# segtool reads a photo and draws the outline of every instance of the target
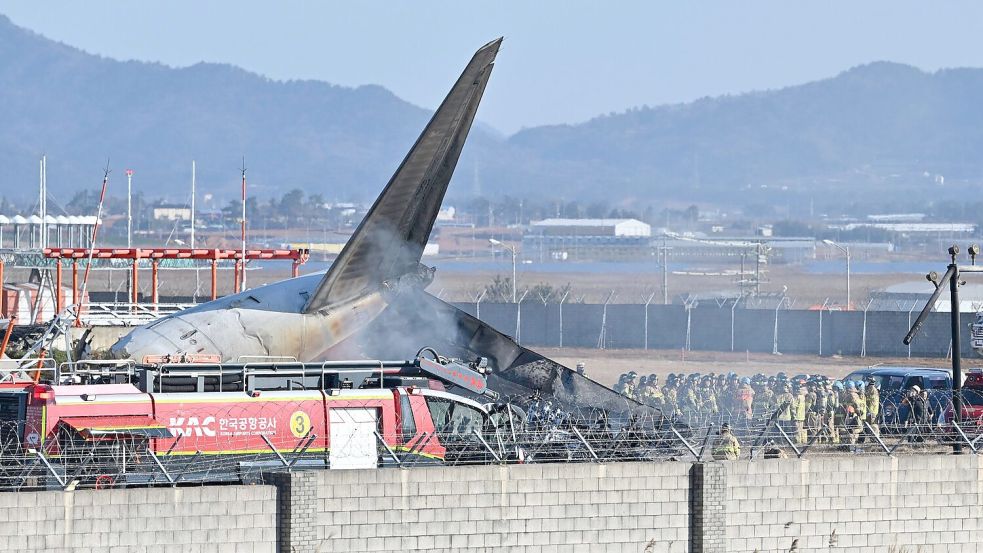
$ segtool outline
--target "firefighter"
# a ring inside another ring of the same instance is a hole
[[[806,427],[809,435],[818,436],[820,432],[823,406],[823,400],[818,389],[818,380],[810,380],[807,384],[806,406],[807,404]]]
[[[829,434],[829,438],[831,442],[837,444],[840,442],[836,422],[837,417],[839,414],[840,404],[837,386],[840,386],[839,382],[833,382],[827,380],[824,384],[826,400],[826,410],[825,414],[827,427]]]
[[[724,423],[721,427],[720,432],[713,449],[713,457],[717,460],[737,460],[740,455],[740,442],[731,431],[729,423]]]
[[[741,378],[741,384],[737,391],[737,397],[741,412],[746,419],[751,419],[753,412],[753,402],[755,394],[754,390],[751,385],[751,380],[747,377]]]
[[[714,386],[714,381],[712,376],[705,376],[701,382],[701,409],[707,414],[711,416],[715,416],[719,413],[719,409],[717,395]]]
[[[798,387],[798,393],[793,400],[792,404],[792,408],[795,424],[796,435],[795,438],[798,444],[805,444],[808,440],[808,433],[806,429],[806,417],[808,409],[807,400],[807,390],[804,385]]]
[[[633,399],[636,397],[637,383],[637,373],[634,371],[630,371],[628,374],[626,396]]]
[[[640,383],[638,394],[639,401],[652,407],[664,409],[664,396],[658,385],[658,379],[657,375],[652,375],[644,379],[644,383]]]
[[[866,414],[866,402],[859,394],[856,386],[853,381],[848,381],[845,386],[846,390],[846,400],[843,405],[845,409],[845,419],[844,424],[849,444],[855,447],[862,432],[863,424]]]
[[[663,391],[663,395],[665,407],[665,412],[669,417],[673,417],[677,416],[679,412],[679,408],[677,386],[677,379],[674,377],[667,379],[667,383]]]
[[[752,405],[754,414],[755,412],[760,416],[769,417],[772,413],[775,407],[775,380],[772,378],[762,383],[756,391]]]
[[[878,421],[880,409],[880,404],[879,391],[876,384],[876,380],[872,377],[869,377],[865,389],[865,397],[867,417],[867,421],[875,437],[879,437],[879,425]]]
[[[778,406],[777,420],[779,425],[786,434],[793,435],[793,407],[794,397],[791,392],[791,387],[788,383],[784,383],[781,388],[782,392],[775,400]]]
[[[619,376],[619,380],[613,389],[616,393],[623,395],[627,395],[628,385],[628,377],[627,373],[624,373]]]

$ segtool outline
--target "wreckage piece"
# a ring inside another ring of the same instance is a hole
[[[244,357],[266,356],[308,361],[323,359],[325,351],[377,318],[391,300],[408,290],[423,289],[432,279],[432,270],[419,262],[489,78],[502,39],[497,39],[478,49],[410,151],[330,269],[326,273],[282,281],[209,302],[139,327],[118,341],[110,350],[115,358],[131,358],[139,362],[149,355],[216,354],[224,361],[233,362]]]
[[[488,388],[520,404],[534,397],[546,398],[560,403],[566,410],[586,416],[593,410],[629,417],[637,421],[646,420],[658,426],[665,421],[660,410],[636,402],[534,351],[517,344],[514,340],[473,316],[425,292],[415,290],[396,297],[384,314],[338,348],[348,354],[357,348],[359,355],[370,357],[402,357],[420,344],[431,345],[443,353],[466,359],[485,357],[492,370],[488,380]]]

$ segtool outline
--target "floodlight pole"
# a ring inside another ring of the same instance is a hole
[[[851,310],[851,255],[849,247],[843,246],[831,240],[823,240],[823,244],[837,248],[845,254],[846,262],[846,310]]]
[[[132,248],[132,177],[135,172],[131,169],[126,169],[127,181],[127,248]]]
[[[518,303],[517,296],[517,253],[515,245],[508,245],[494,238],[488,240],[492,245],[509,250],[512,257],[512,303]]]
[[[929,273],[926,277],[934,285],[936,289],[911,327],[903,340],[904,344],[909,346],[932,310],[947,283],[950,289],[950,326],[952,349],[952,387],[953,423],[958,426],[961,421],[962,400],[961,395],[962,380],[961,357],[961,309],[958,290],[960,283],[961,272],[983,273],[983,267],[976,265],[975,261],[980,252],[980,247],[974,244],[969,247],[971,266],[960,269],[956,261],[959,250],[958,246],[952,245],[948,249],[951,261],[944,276],[940,279],[938,274],[934,272]],[[961,444],[957,442],[953,446],[954,453],[961,453],[962,448]]]

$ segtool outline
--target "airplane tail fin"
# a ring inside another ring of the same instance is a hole
[[[422,254],[474,118],[502,40],[498,38],[477,51],[358,228],[308,300],[303,311],[309,313],[356,298],[366,291],[388,285],[395,286],[403,275],[418,274]]]

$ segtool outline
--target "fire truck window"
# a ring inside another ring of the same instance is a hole
[[[451,416],[452,431],[455,435],[462,436],[467,436],[472,434],[474,430],[482,431],[483,417],[480,411],[468,405],[460,403],[455,403],[453,407],[452,418]]]
[[[415,435],[417,430],[413,414],[409,396],[401,393],[400,398],[401,430],[403,443]]]
[[[448,400],[432,397],[427,397],[426,400],[432,419],[434,427],[437,433],[441,434],[447,431],[449,425],[451,404]]]
[[[481,431],[484,419],[480,410],[465,404],[451,401],[443,398],[427,397],[427,403],[430,410],[436,432],[441,438],[470,436],[474,429]]]

